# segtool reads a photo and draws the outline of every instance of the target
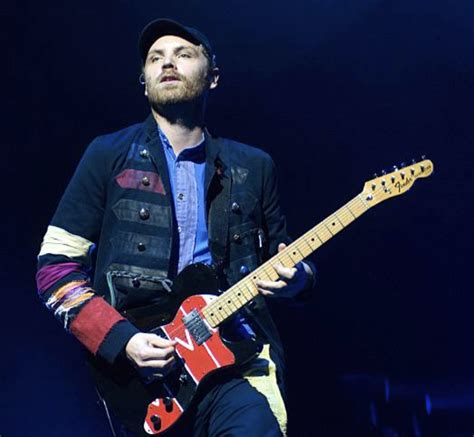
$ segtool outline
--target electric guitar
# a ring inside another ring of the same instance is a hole
[[[112,367],[98,361],[92,361],[92,370],[100,393],[124,425],[138,435],[158,435],[170,429],[188,409],[210,376],[219,369],[230,369],[253,358],[259,351],[256,341],[228,341],[220,332],[223,323],[259,295],[255,282],[259,279],[275,281],[279,278],[273,266],[277,264],[293,267],[378,203],[408,191],[418,178],[427,177],[433,172],[433,163],[429,160],[423,160],[366,182],[362,192],[324,220],[223,293],[218,296],[217,279],[213,270],[202,264],[194,264],[186,267],[174,281],[173,289],[181,300],[172,303],[166,308],[161,308],[160,324],[148,330],[162,337],[176,341],[176,352],[179,364],[163,380],[147,381],[127,362]]]

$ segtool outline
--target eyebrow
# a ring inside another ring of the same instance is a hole
[[[178,46],[173,49],[174,54],[183,50],[191,50],[195,52],[196,52],[196,49],[192,46]],[[162,55],[164,52],[163,50],[159,49],[153,49],[148,53],[150,54],[154,53]]]

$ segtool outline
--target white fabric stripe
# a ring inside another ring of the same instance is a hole
[[[58,255],[63,255],[72,258],[84,257],[87,256],[90,250],[95,245],[92,242],[80,236],[72,234],[61,228],[54,226],[48,226],[47,230],[42,243],[40,252],[38,256],[49,254]]]

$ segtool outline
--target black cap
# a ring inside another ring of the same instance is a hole
[[[181,37],[197,45],[203,45],[203,46],[212,62],[214,62],[214,53],[207,37],[199,31],[193,28],[185,26],[175,21],[168,19],[156,19],[145,26],[139,38],[139,53],[143,64],[144,64],[149,50],[156,40],[161,37],[167,35],[173,35]]]

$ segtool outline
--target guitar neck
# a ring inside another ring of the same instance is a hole
[[[371,207],[361,193],[331,215],[263,264],[244,278],[234,285],[203,309],[203,314],[207,321],[212,327],[216,327],[256,297],[259,293],[255,284],[258,279],[274,281],[279,278],[273,267],[274,265],[281,264],[286,267],[293,267],[316,250],[359,217]]]

